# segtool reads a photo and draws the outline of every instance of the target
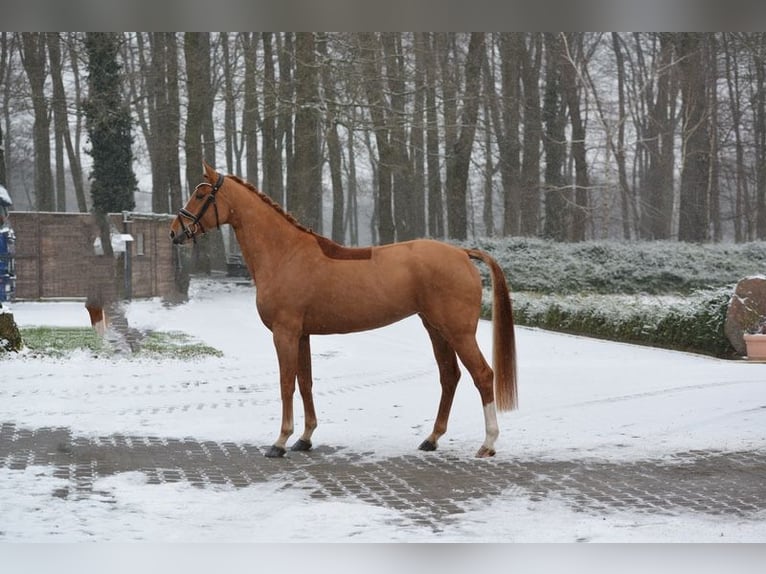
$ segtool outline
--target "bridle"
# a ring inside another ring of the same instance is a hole
[[[218,178],[215,184],[211,184],[207,182],[202,182],[195,187],[193,195],[203,186],[207,186],[211,187],[211,191],[207,196],[204,204],[196,215],[192,213],[185,208],[181,208],[178,213],[178,219],[183,232],[187,238],[192,239],[196,244],[196,237],[198,229],[203,235],[206,231],[201,223],[201,219],[212,204],[216,217],[216,227],[220,230],[220,225],[218,211],[216,201],[216,194],[223,184],[224,180],[224,175],[219,173]],[[190,222],[188,226],[184,223],[184,218]]]

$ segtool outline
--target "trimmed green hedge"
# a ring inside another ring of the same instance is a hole
[[[479,247],[495,257],[505,272],[512,290],[537,293],[566,294],[598,293],[607,294],[650,294],[691,293],[698,290],[713,289],[735,283],[744,277],[766,273],[766,241],[741,244],[696,244],[668,241],[645,242],[591,241],[576,243],[562,243],[530,238],[487,238],[461,243],[466,247]]]
[[[736,352],[724,334],[724,321],[734,286],[743,277],[766,274],[766,242],[703,245],[673,242],[588,242],[567,244],[527,238],[479,239],[471,244],[492,254],[504,269],[512,292],[516,324],[607,339],[700,353],[721,357],[736,357]],[[485,293],[484,316],[490,316],[489,291]],[[486,288],[490,285],[487,270],[481,266]]]
[[[650,300],[640,297],[597,295],[586,297],[559,297],[547,295],[514,294],[514,316],[517,324],[576,334],[581,334],[606,339],[700,353],[721,357],[733,357],[737,354],[724,333],[724,322],[732,289],[722,289],[714,292],[702,292],[682,298],[667,297]]]

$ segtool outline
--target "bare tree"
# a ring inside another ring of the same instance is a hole
[[[342,156],[341,143],[338,131],[338,97],[335,78],[328,51],[328,35],[324,33],[319,33],[317,45],[322,61],[318,63],[324,95],[322,107],[325,113],[323,130],[327,144],[327,153],[332,189],[332,228],[331,235],[334,240],[341,243],[345,242],[344,217],[344,192],[342,178]]]
[[[586,224],[588,220],[588,200],[589,182],[585,143],[585,126],[581,113],[580,82],[580,68],[585,65],[585,58],[583,52],[583,33],[560,33],[560,44],[562,61],[560,69],[560,79],[563,93],[566,100],[571,127],[571,152],[575,167],[574,202],[570,205],[571,215],[569,238],[574,241],[584,241],[586,233]]]
[[[258,109],[258,95],[256,73],[256,69],[259,39],[260,35],[256,33],[241,32],[238,36],[243,46],[244,66],[244,103],[242,115],[242,127],[244,140],[245,158],[245,176],[248,181],[257,186],[259,182],[258,153],[258,130],[260,122],[260,115]],[[264,156],[264,165],[267,160]],[[273,72],[273,61],[271,64]],[[273,127],[273,116],[271,122]]]
[[[618,32],[612,32],[612,46],[615,56],[617,68],[618,92],[618,109],[617,128],[618,132],[616,146],[610,132],[608,135],[610,144],[617,163],[620,189],[623,238],[627,240],[631,239],[631,219],[636,220],[635,206],[633,202],[633,193],[628,182],[626,162],[625,136],[626,120],[626,104],[625,85],[626,79],[625,64],[623,52],[623,43]]]
[[[440,164],[438,113],[436,99],[437,87],[436,60],[433,34],[423,33],[421,44],[424,50],[425,82],[426,136],[426,155],[428,218],[428,232],[431,237],[441,238],[445,236],[444,208]]]
[[[75,191],[78,209],[81,212],[87,212],[87,205],[80,159],[72,142],[69,126],[66,95],[63,82],[61,40],[59,33],[47,33],[47,42],[53,89],[52,105],[54,118],[56,149],[56,171],[57,207],[59,211],[66,211],[66,205],[65,198],[64,152],[63,145],[66,149],[68,162]]]
[[[378,233],[380,243],[390,243],[395,241],[395,229],[392,210],[392,189],[391,172],[392,156],[389,133],[385,111],[388,107],[385,101],[381,77],[381,57],[378,39],[374,33],[359,33],[361,63],[363,68],[363,80],[376,141],[378,154],[377,169],[377,197],[376,206],[378,222]]]
[[[132,98],[136,103],[135,110],[147,145],[152,173],[152,210],[156,213],[176,212],[182,205],[179,155],[178,150],[180,138],[180,112],[177,38],[175,33],[152,32],[145,35],[141,33],[136,35],[139,69],[130,74]]]
[[[542,34],[535,34],[527,40],[521,36],[515,36],[516,52],[521,57],[521,77],[523,93],[523,115],[524,119],[520,184],[520,234],[528,236],[536,236],[540,231],[541,187],[540,175],[541,155],[541,144],[543,140],[543,113],[539,89],[542,65],[543,39]]]
[[[386,113],[389,129],[389,156],[392,179],[392,189],[396,235],[397,240],[408,240],[424,235],[418,224],[418,212],[422,212],[422,195],[415,190],[406,134],[406,125],[409,119],[405,110],[405,93],[404,60],[401,33],[383,32],[381,38],[385,62],[385,74],[389,96],[389,108]]]
[[[472,32],[465,61],[465,78],[462,105],[457,123],[459,127],[452,147],[446,149],[446,185],[448,228],[450,237],[456,239],[465,239],[467,235],[467,211],[466,207],[468,176],[469,167],[476,127],[480,97],[481,69],[482,53],[485,49],[485,34]]]
[[[293,32],[275,35],[279,73],[276,134],[276,138],[278,154],[276,158],[280,165],[280,171],[282,162],[287,166],[292,165],[294,149],[294,109],[292,104],[294,96],[295,84],[293,80],[293,71],[294,49]],[[273,193],[278,195],[271,195],[279,201],[286,202],[286,191],[281,179]]]
[[[566,195],[563,171],[566,154],[565,129],[565,119],[566,105],[562,94],[560,73],[561,49],[559,36],[552,33],[545,33],[546,59],[545,89],[543,107],[543,118],[545,126],[544,146],[545,154],[545,220],[543,233],[545,237],[559,241],[566,241],[569,221],[568,199]]]
[[[753,88],[753,114],[754,118],[753,125],[754,153],[756,165],[755,190],[755,210],[756,214],[755,227],[755,236],[759,239],[766,239],[766,33],[753,33],[748,42],[752,56],[755,80]]]
[[[0,35],[0,79],[5,82],[6,73],[9,57],[9,46],[8,33],[3,31]],[[7,186],[7,178],[5,152],[5,144],[3,138],[3,133],[2,126],[0,123],[0,185]]]
[[[709,112],[707,99],[708,87],[705,66],[704,50],[708,40],[703,33],[677,33],[674,39],[679,58],[679,70],[681,81],[682,107],[681,112],[683,120],[682,131],[683,141],[678,240],[701,242],[709,239],[710,159],[710,141]]]
[[[295,33],[295,87],[296,100],[295,125],[295,146],[293,160],[288,171],[287,204],[290,210],[299,221],[319,232],[322,232],[322,220],[321,203],[322,197],[321,174],[322,161],[320,151],[319,86],[314,33]]]
[[[186,66],[188,98],[185,137],[186,171],[186,180],[189,191],[193,190],[201,179],[201,171],[203,159],[211,164],[216,161],[216,155],[211,132],[212,124],[212,91],[210,71],[211,47],[209,33],[186,32],[184,36],[184,57]],[[212,270],[214,263],[222,259],[223,245],[221,233],[207,233],[199,242],[194,244],[194,266],[196,271],[208,273]]]
[[[637,129],[640,140],[639,152],[644,159],[644,165],[639,176],[640,218],[639,231],[642,239],[670,239],[673,219],[673,204],[675,153],[676,96],[678,92],[678,73],[674,65],[675,51],[672,33],[661,33],[650,36],[656,52],[653,56],[654,63],[651,67],[646,61],[642,35],[634,34],[634,47],[640,94],[636,116]]]
[[[520,232],[521,200],[520,145],[518,135],[521,117],[519,104],[521,93],[520,87],[521,65],[520,49],[523,45],[523,38],[520,33],[501,33],[497,39],[499,52],[501,80],[501,96],[502,106],[498,101],[497,92],[495,87],[497,83],[489,59],[484,59],[483,74],[488,113],[491,118],[499,154],[498,166],[500,171],[503,191],[503,226],[502,231],[504,235],[515,235]]]
[[[53,180],[51,170],[49,121],[49,112],[45,92],[45,83],[47,75],[47,63],[44,33],[26,32],[22,34],[21,54],[22,61],[30,83],[31,97],[34,114],[35,183],[36,207],[38,211],[55,211],[56,205],[53,190]]]
[[[735,192],[734,207],[734,233],[735,241],[739,243],[752,238],[752,228],[746,215],[748,211],[747,207],[749,203],[748,183],[744,158],[744,144],[742,132],[743,110],[739,68],[739,52],[733,45],[736,40],[731,33],[723,33],[723,48],[726,64],[725,68],[726,80],[731,111],[735,150],[734,167]]]

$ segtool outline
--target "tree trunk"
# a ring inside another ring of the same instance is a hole
[[[424,33],[414,33],[414,84],[413,109],[409,143],[412,166],[412,178],[414,194],[414,202],[412,219],[417,237],[424,237],[426,233],[426,189],[425,146],[425,117],[426,83],[425,54],[427,40]]]
[[[541,144],[543,137],[543,112],[541,108],[539,87],[542,63],[542,36],[536,33],[527,47],[522,36],[516,39],[518,52],[522,59],[522,83],[524,94],[523,156],[521,164],[520,223],[520,233],[525,236],[537,236],[540,230],[541,184],[540,178]]]
[[[66,212],[66,181],[64,165],[64,143],[65,133],[68,133],[68,124],[66,110],[66,98],[61,77],[62,71],[61,52],[58,33],[46,33],[46,40],[48,51],[53,89],[53,94],[51,105],[53,111],[56,166],[55,180],[56,184],[56,205],[57,211]]]
[[[356,158],[354,135],[354,129],[347,130],[348,146],[347,178],[348,186],[348,200],[346,210],[346,217],[344,227],[348,232],[351,245],[359,245],[358,218],[357,187]],[[356,111],[352,109],[351,122],[352,129],[356,124]]]
[[[396,237],[392,209],[391,164],[392,164],[388,129],[384,110],[388,107],[385,101],[381,77],[380,51],[377,36],[373,33],[360,33],[359,38],[364,78],[363,80],[378,150],[377,175],[378,191],[375,205],[377,213],[379,243],[384,244],[395,242]]]
[[[484,106],[484,112],[483,116],[484,126],[484,152],[485,156],[483,174],[483,209],[482,216],[484,227],[484,234],[489,237],[495,236],[493,196],[493,180],[495,168],[492,158],[492,133],[491,116],[489,98],[485,97],[483,102]]]
[[[502,107],[497,104],[496,92],[487,85],[489,72],[485,72],[485,89],[491,103],[490,107],[499,154],[499,166],[503,191],[503,235],[518,235],[521,231],[522,197],[519,129],[521,121],[520,104],[522,95],[520,85],[523,56],[520,50],[525,50],[523,33],[514,32],[499,34],[499,48],[501,73]]]
[[[166,182],[165,186],[170,196],[170,212],[175,213],[183,206],[182,193],[180,159],[178,151],[180,142],[180,125],[181,121],[179,91],[178,48],[178,38],[175,32],[165,32],[166,60],[167,117],[162,136],[162,140],[164,148],[163,159],[167,164],[165,172]]]
[[[320,33],[318,44],[318,51],[321,55],[323,60],[319,65],[324,93],[324,107],[325,111],[324,130],[327,146],[328,161],[330,172],[333,202],[332,207],[332,239],[337,242],[345,243],[344,216],[344,192],[342,178],[342,153],[338,127],[337,108],[338,96],[336,92],[335,78],[332,72],[327,44],[328,40],[326,33]]]
[[[617,68],[618,92],[618,139],[614,153],[618,169],[618,176],[620,187],[621,209],[623,239],[631,240],[631,226],[630,222],[631,216],[635,214],[635,209],[631,208],[632,195],[627,176],[625,146],[625,125],[627,118],[625,100],[625,69],[624,56],[622,50],[622,43],[618,32],[612,32],[612,45],[615,56]]]
[[[188,97],[185,133],[186,179],[187,188],[189,195],[201,180],[203,161],[215,164],[215,158],[203,158],[202,141],[202,124],[205,107],[205,94],[206,78],[202,61],[210,57],[203,39],[206,33],[198,33],[186,32],[184,36],[184,50],[187,78],[187,93]]]
[[[747,193],[747,179],[745,173],[743,140],[742,135],[742,116],[741,95],[739,79],[739,58],[737,50],[731,47],[731,33],[723,33],[726,68],[726,78],[730,105],[732,112],[732,123],[735,140],[735,166],[734,170],[735,188],[734,223],[735,242],[740,243],[748,239],[748,229],[746,213],[744,209]]]
[[[682,110],[683,124],[682,129],[683,139],[678,238],[682,241],[701,242],[708,240],[710,181],[710,145],[709,112],[706,99],[708,91],[705,73],[704,45],[707,41],[703,33],[678,33],[675,38],[679,59],[679,69],[681,76]]]
[[[452,150],[447,155],[446,179],[447,187],[447,211],[449,236],[454,239],[463,240],[467,238],[467,187],[470,163],[478,113],[482,53],[485,49],[485,38],[483,33],[472,33],[465,64],[465,86],[459,124],[460,128]]]
[[[557,241],[567,240],[568,220],[568,204],[564,188],[563,168],[566,154],[565,131],[565,105],[561,92],[559,62],[560,49],[558,36],[547,32],[545,36],[546,52],[546,73],[543,118],[545,126],[544,148],[546,160],[545,169],[545,213],[544,236]]]
[[[575,166],[575,200],[571,210],[571,225],[569,239],[573,241],[583,241],[586,237],[586,228],[589,217],[588,203],[589,177],[588,179],[585,139],[585,129],[580,110],[580,98],[578,66],[584,66],[582,44],[582,33],[562,33],[560,43],[562,51],[561,79],[564,96],[566,100],[571,124],[571,151]]]
[[[276,129],[277,155],[275,161],[280,162],[280,171],[283,161],[286,166],[292,165],[293,157],[293,116],[294,112],[292,105],[294,94],[294,84],[292,80],[293,58],[293,36],[291,32],[276,35],[277,41],[277,49],[279,65],[279,76],[278,119]],[[278,201],[282,201],[283,205],[287,203],[285,186],[280,175],[280,179],[274,192],[279,195],[271,195]],[[287,209],[291,209],[288,204]]]
[[[295,114],[295,146],[293,160],[288,176],[287,201],[290,210],[301,223],[321,233],[322,229],[322,199],[321,172],[322,162],[320,153],[319,88],[318,73],[315,55],[315,39],[313,33],[295,33],[295,89],[297,110]]]
[[[647,160],[646,173],[640,184],[641,209],[639,230],[641,238],[657,240],[669,239],[671,235],[673,212],[674,163],[675,101],[678,88],[675,68],[673,64],[674,52],[673,34],[661,33],[659,37],[659,53],[655,56],[657,60],[655,67],[657,71],[654,82],[648,79],[644,81],[643,97],[648,116],[643,126],[642,141],[646,151]],[[639,58],[642,58],[640,36],[636,36],[636,46]],[[656,82],[656,95],[652,88]]]
[[[228,32],[221,32],[220,36],[223,60],[224,92],[224,130],[225,152],[226,167],[227,173],[241,173],[235,166],[235,159],[238,155],[237,151],[238,145],[237,146],[238,133],[236,121],[236,112],[233,81],[233,59],[230,50],[230,41]]]
[[[34,115],[33,135],[35,160],[35,187],[36,209],[40,211],[55,211],[56,206],[55,202],[51,169],[49,123],[49,116],[45,90],[46,70],[45,37],[44,33],[24,32],[22,36],[22,59],[30,84],[32,104]]]
[[[244,76],[244,105],[242,118],[245,150],[245,176],[248,181],[257,187],[259,183],[258,152],[258,89],[256,78],[256,73],[258,34],[254,33],[242,32],[240,37],[243,44],[245,65]],[[274,122],[272,115],[269,134],[273,139],[273,128]],[[273,59],[270,64],[273,75]],[[264,94],[266,91],[266,82],[264,82]],[[264,156],[264,168],[266,159]],[[271,89],[273,89],[273,77],[272,84]],[[265,122],[263,126],[265,132]]]
[[[180,163],[178,149],[180,134],[180,107],[178,89],[177,39],[174,33],[156,33],[149,34],[151,60],[148,64],[143,57],[142,34],[138,35],[141,58],[141,69],[146,78],[145,96],[139,98],[138,93],[133,96],[136,101],[145,100],[148,118],[148,124],[144,119],[141,110],[137,110],[147,144],[152,168],[152,210],[156,213],[169,213],[178,211],[181,207]]]
[[[416,207],[415,192],[413,188],[413,174],[407,147],[405,105],[405,88],[401,39],[401,33],[383,32],[381,37],[385,61],[386,78],[389,94],[390,108],[387,114],[389,130],[389,149],[391,162],[390,166],[393,186],[392,191],[396,237],[400,241],[413,239],[419,236],[414,221]]]
[[[755,171],[756,178],[755,185],[755,237],[760,240],[766,239],[766,57],[766,34],[757,32],[754,36],[754,51],[753,58],[756,78],[754,89],[755,95],[753,104],[754,110],[754,124],[753,129],[754,133],[756,166]]]
[[[432,33],[424,33],[424,37],[426,82],[426,153],[427,185],[428,217],[428,233],[430,237],[441,238],[445,237],[444,220],[444,210],[440,164],[438,113],[436,99],[436,59],[434,54],[433,37]]]
[[[8,38],[8,34],[5,32],[0,32],[0,81],[5,82],[7,61],[10,54]],[[3,133],[2,124],[0,124],[0,185],[7,186],[7,177],[5,151],[5,142],[3,138]],[[8,108],[4,104],[3,108]]]
[[[203,156],[203,138],[209,138],[207,126],[212,124],[210,103],[212,99],[210,81],[210,42],[209,33],[186,32],[184,36],[184,52],[187,75],[187,91],[188,97],[185,138],[186,168],[186,179],[190,194],[201,181],[202,160],[214,165],[216,161],[215,150],[210,150],[207,144]],[[215,266],[223,267],[223,244],[222,235],[217,230],[211,230],[193,245],[192,271],[209,274]]]
[[[274,56],[272,46],[272,33],[264,32],[262,37],[264,56],[264,82],[263,91],[264,109],[262,121],[263,174],[263,190],[279,202],[284,204],[282,177],[282,150],[281,141],[278,136],[277,125],[280,110],[278,102],[278,87],[276,82]]]
[[[709,143],[710,163],[708,184],[710,192],[710,218],[713,230],[713,241],[718,242],[722,241],[723,235],[720,206],[720,193],[719,170],[720,165],[719,152],[719,142],[718,91],[717,87],[718,71],[718,49],[715,34],[707,34],[708,41],[705,52],[706,68],[705,66],[706,82],[708,87],[707,100],[710,111],[709,118],[710,132]]]

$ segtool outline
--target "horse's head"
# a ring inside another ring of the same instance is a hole
[[[225,177],[203,161],[204,173],[204,180],[196,186],[185,206],[179,210],[178,214],[171,224],[170,237],[174,244],[182,244],[188,239],[196,240],[197,234],[203,234],[214,226],[218,229],[223,222],[219,217],[219,211],[216,196],[224,184]]]

